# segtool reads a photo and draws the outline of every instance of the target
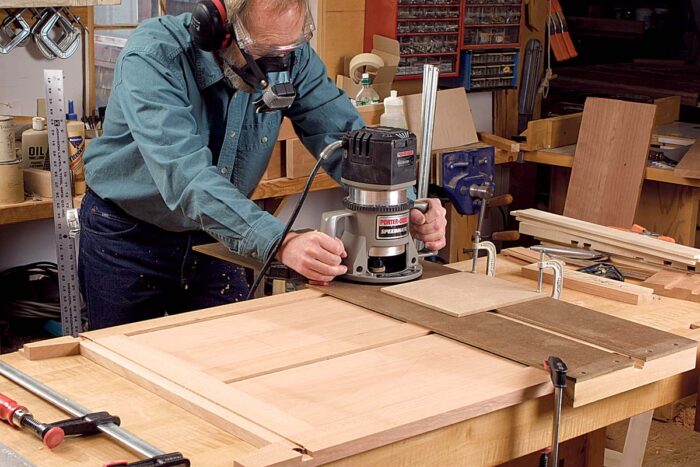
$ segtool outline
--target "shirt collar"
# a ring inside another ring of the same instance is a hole
[[[189,28],[191,21],[191,14],[187,13],[180,16],[184,28],[178,31],[179,35],[184,39],[189,41],[194,59],[195,76],[199,89],[202,90],[216,83],[224,78],[223,72],[214,57],[213,53],[204,51],[198,48],[191,40],[189,33]]]
[[[195,75],[199,89],[202,90],[220,81],[224,78],[224,73],[214,57],[213,53],[203,51],[195,47]]]

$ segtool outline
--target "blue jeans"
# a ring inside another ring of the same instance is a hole
[[[79,275],[81,290],[86,301],[88,310],[89,328],[93,330],[147,319],[235,302],[246,298],[248,287],[245,270],[239,266],[191,251],[194,245],[214,242],[213,238],[203,232],[170,232],[131,217],[113,203],[102,199],[89,189],[84,198],[80,211]]]

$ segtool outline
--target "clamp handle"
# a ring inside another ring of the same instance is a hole
[[[544,363],[544,367],[549,372],[552,383],[555,388],[565,389],[567,385],[567,376],[568,368],[561,358],[554,356],[550,356]]]

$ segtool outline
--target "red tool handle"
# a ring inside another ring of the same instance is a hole
[[[0,419],[6,422],[13,427],[20,428],[13,422],[13,416],[16,411],[21,409],[27,411],[26,407],[20,406],[17,402],[2,394],[0,394]]]

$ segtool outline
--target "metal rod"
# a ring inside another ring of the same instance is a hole
[[[423,97],[423,107],[421,111],[421,154],[419,168],[419,172],[417,196],[419,199],[427,197],[428,191],[434,125],[437,100],[437,93],[439,73],[439,69],[432,65],[425,65],[424,70]]]
[[[563,400],[563,389],[555,387],[555,404],[554,421],[552,437],[551,460],[550,465],[554,467],[558,467],[559,453],[559,440],[560,422]]]
[[[433,65],[425,65],[423,75],[423,84],[421,114],[421,148],[417,188],[417,199],[427,198],[428,190],[432,152],[433,133],[437,100],[437,93],[439,73],[439,69]],[[420,256],[424,246],[422,241],[416,240],[415,244]],[[434,252],[429,253],[421,256],[432,256]]]
[[[74,417],[81,417],[92,413],[88,409],[74,402],[47,386],[19,370],[4,362],[0,361],[0,374],[25,389]],[[165,452],[158,449],[124,429],[115,424],[98,425],[99,430],[133,452],[137,453],[146,458],[151,458],[165,454]]]

